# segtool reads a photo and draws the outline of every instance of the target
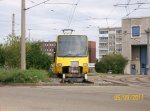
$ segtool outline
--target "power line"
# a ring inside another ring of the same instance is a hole
[[[117,7],[113,7],[113,8],[107,16],[108,17],[104,18],[106,21],[107,27],[109,27],[108,20],[109,18],[110,20],[110,17],[116,8]],[[117,4],[118,4],[123,0],[118,0]]]
[[[42,4],[44,4],[49,1],[51,0],[47,0],[45,1],[44,1],[40,3],[34,5],[25,9],[25,10],[29,10],[29,9],[33,8]]]
[[[133,3],[121,4],[117,4],[113,6],[118,7],[124,7],[128,5],[139,5],[150,4],[150,2],[145,3],[143,2],[135,2],[137,3]],[[130,0],[130,1],[131,1],[132,0]]]
[[[69,21],[68,22],[68,28],[69,28],[72,22],[76,9],[80,1],[81,0],[77,0],[77,1],[72,14]]]
[[[148,0],[143,1],[145,2],[140,2],[138,1],[135,3],[131,3],[130,4],[131,0],[128,0],[126,4],[117,4],[113,6],[118,7],[125,7],[125,8],[127,12],[127,7],[128,9],[130,5],[138,5],[137,8],[134,9],[125,15],[126,16],[128,16],[137,10],[143,5],[146,4],[150,4],[150,2],[146,2]]]
[[[113,6],[118,7],[125,7],[129,8],[130,4],[132,6],[133,5],[138,5],[137,8],[136,8],[129,12],[125,15],[122,17],[127,17],[136,11],[140,9],[144,9],[145,8],[139,8],[143,5],[146,4],[150,4],[150,2],[146,2],[148,1],[146,0],[142,2],[137,1],[136,3],[130,3],[132,1],[130,0],[130,1],[129,3],[129,0],[128,0],[126,4],[117,4]],[[121,20],[117,20],[114,24],[112,24],[111,28],[112,27]],[[150,7],[146,8],[145,9],[149,9]],[[126,10],[126,12],[127,12],[127,11]]]
[[[57,4],[64,5],[62,4],[67,5],[76,5],[78,4],[66,3],[43,3],[46,4],[55,4],[59,5]]]

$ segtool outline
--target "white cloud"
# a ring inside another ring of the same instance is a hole
[[[132,12],[136,7],[137,9],[137,5],[131,6],[129,6],[125,11],[125,8],[121,7],[116,7],[115,9],[114,5],[118,3],[125,3],[128,1],[126,0],[103,0],[105,1],[99,0],[80,0],[80,1],[76,9],[70,28],[72,28],[76,30],[77,31],[73,33],[83,34],[89,36],[89,40],[93,40],[98,41],[98,32],[97,27],[120,26],[121,26],[121,18],[125,16],[126,14]],[[27,25],[26,29],[27,34],[26,34],[28,37],[28,29],[32,29],[31,32],[31,37],[35,40],[50,40],[54,41],[55,40],[57,35],[63,32],[60,31],[64,28],[67,28],[69,22],[68,22],[71,17],[75,5],[69,5],[43,4],[41,5],[33,8],[26,11]],[[11,33],[11,26],[12,14],[15,13],[16,15],[16,33],[20,35],[21,13],[21,0],[1,0],[0,3],[0,24],[1,28],[0,29],[0,43],[2,42],[4,37]],[[135,11],[128,16],[132,17],[145,16],[150,16],[149,12],[150,8],[148,9],[141,9]],[[72,3],[78,0],[50,0],[49,4],[50,3]],[[30,0],[26,0],[26,6],[27,8],[43,1],[45,0],[31,0],[36,3],[32,3]],[[150,7],[149,3],[146,5],[142,5],[140,8]],[[133,0],[130,2],[134,3],[138,1],[139,0]],[[145,0],[140,0],[143,1],[147,1]],[[107,20],[105,19],[108,18]]]

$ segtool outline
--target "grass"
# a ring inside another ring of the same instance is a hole
[[[10,69],[8,70],[4,69],[0,69],[0,82],[3,83],[32,83],[45,82],[49,81],[49,77],[48,72],[47,72],[43,70],[39,70],[33,69],[25,70],[25,71],[18,69]]]

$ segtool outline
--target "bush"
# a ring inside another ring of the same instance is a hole
[[[4,50],[1,44],[0,47],[0,67],[4,66],[5,61]]]
[[[95,68],[96,72],[103,73],[108,73],[110,70],[112,73],[119,74],[124,72],[124,69],[128,61],[126,58],[125,58],[120,54],[113,54],[115,53],[108,55],[102,58],[100,62],[98,62],[95,64]]]
[[[8,35],[5,43],[3,47],[1,45],[0,48],[0,67],[5,65],[6,66],[8,67],[6,68],[20,68],[20,37],[18,36],[13,36],[9,35],[9,37]],[[49,70],[50,66],[52,60],[50,56],[43,52],[42,52],[41,48],[39,44],[35,42],[30,42],[26,43],[26,63],[27,69],[33,68],[36,69],[40,69]]]
[[[32,69],[23,71],[23,70],[16,69],[4,70],[6,69],[1,69],[0,72],[0,82],[3,83],[37,83],[41,81],[41,82],[45,82],[49,80],[48,72],[42,70],[38,70]]]
[[[19,42],[14,42],[16,43],[12,44],[7,45],[9,44],[6,45],[5,43],[4,48],[5,52],[4,50],[5,60],[5,65],[10,67],[11,68],[19,68],[20,66],[20,46]]]
[[[39,44],[37,43],[30,43],[29,47],[28,45],[26,60],[27,64],[27,68],[29,68],[42,69],[49,70],[51,62],[51,57],[43,52],[42,51]]]

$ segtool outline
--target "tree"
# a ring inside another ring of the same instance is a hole
[[[12,68],[16,68],[17,66],[17,69],[20,65],[20,37],[18,36],[12,36],[10,35],[6,37],[6,41],[4,45],[4,51],[5,61],[5,65],[6,65]]]
[[[26,58],[27,64],[27,68],[30,68],[43,69],[49,70],[51,62],[51,57],[46,54],[43,52],[42,51],[39,44],[37,43],[29,43],[27,49],[27,54]]]
[[[4,50],[2,45],[0,45],[0,66],[4,66],[5,61]]]
[[[95,68],[97,72],[106,73],[110,71],[111,69],[112,73],[118,74],[121,73],[123,73],[125,67],[128,61],[126,58],[125,58],[120,54],[113,54],[115,53],[108,55],[102,58],[100,62],[96,63]]]
[[[12,36],[10,35],[6,37],[6,40],[3,48],[0,47],[0,65],[1,65],[1,63],[5,64],[6,65],[11,68],[19,68],[20,66],[20,37],[18,36]],[[27,42],[26,45],[26,56],[27,68],[44,69],[49,70],[49,69],[51,62],[51,57],[46,54],[47,53],[42,52],[41,48],[39,44],[35,42]],[[1,59],[3,56],[4,58],[5,59]],[[2,60],[3,60],[2,63],[1,60]]]

